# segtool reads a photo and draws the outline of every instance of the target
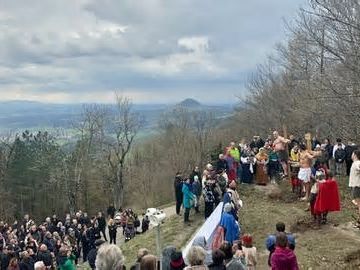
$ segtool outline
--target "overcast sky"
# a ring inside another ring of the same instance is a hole
[[[273,49],[275,44],[286,40],[284,19],[290,20],[305,0],[194,0],[30,0],[0,0],[0,100],[32,100],[61,103],[76,102],[111,102],[115,89],[133,98],[135,103],[153,103],[176,102],[188,97],[195,98],[205,103],[220,103],[235,102],[237,96],[245,91],[244,84],[248,77]]]

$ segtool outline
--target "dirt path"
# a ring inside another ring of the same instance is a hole
[[[160,208],[158,209],[163,210],[166,215],[166,219],[167,219],[175,215],[176,215],[176,211],[175,206],[169,206],[164,208]],[[117,245],[122,245],[125,241],[121,228],[119,228],[117,234],[117,240],[116,238]],[[106,234],[109,240],[108,232],[107,228],[106,230]],[[149,230],[152,230],[153,228],[154,227],[150,225]]]

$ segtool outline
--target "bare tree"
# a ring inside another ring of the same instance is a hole
[[[70,211],[72,214],[78,207],[79,201],[82,193],[84,200],[84,204],[85,210],[88,206],[88,186],[86,174],[96,157],[96,151],[94,151],[96,144],[100,144],[99,149],[101,149],[102,142],[103,144],[106,121],[108,118],[108,109],[106,106],[97,104],[89,104],[83,106],[83,110],[79,120],[75,124],[74,126],[78,133],[79,137],[74,150],[67,156],[67,162],[63,162],[64,168],[64,176],[67,180],[65,185]]]
[[[132,103],[129,98],[116,94],[116,105],[113,113],[114,115],[110,130],[112,134],[114,134],[115,138],[109,138],[107,141],[106,153],[109,170],[109,179],[113,186],[113,198],[115,207],[120,207],[124,201],[124,188],[125,182],[124,175],[126,162],[134,142],[134,140],[141,126],[142,122],[140,116],[132,111]]]

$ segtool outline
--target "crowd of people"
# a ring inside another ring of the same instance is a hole
[[[176,212],[180,215],[181,204],[184,208],[184,223],[190,223],[189,214],[191,209],[199,212],[200,201],[204,203],[204,211],[205,219],[209,217],[219,202],[224,201],[223,213],[211,247],[214,253],[218,255],[222,243],[228,243],[234,246],[234,251],[239,244],[243,255],[239,261],[243,268],[236,269],[255,269],[256,263],[256,249],[252,251],[250,257],[245,245],[251,242],[251,235],[242,235],[237,214],[241,207],[241,201],[237,192],[237,184],[252,184],[265,185],[289,179],[292,187],[292,191],[298,195],[299,200],[308,202],[308,209],[314,219],[314,227],[327,223],[328,212],[340,211],[340,200],[337,177],[350,176],[350,187],[352,187],[353,203],[359,207],[359,217],[360,215],[360,157],[358,147],[350,141],[346,146],[339,138],[333,146],[328,139],[324,139],[323,143],[316,137],[309,139],[297,139],[291,134],[288,139],[281,136],[276,130],[265,141],[259,136],[254,136],[251,142],[247,144],[244,140],[237,144],[233,141],[219,154],[218,159],[208,164],[201,173],[197,166],[188,177],[183,178],[181,172],[177,173],[174,184],[176,199]],[[277,232],[268,238],[266,245],[270,255],[268,262],[272,269],[297,269],[296,257],[293,251],[295,247],[295,239],[289,234],[285,233],[285,226],[282,222],[277,227]],[[281,268],[282,261],[286,265],[292,265],[293,268]],[[358,219],[355,227],[360,228],[360,223]]]
[[[174,182],[176,205],[176,214],[184,217],[184,224],[191,226],[191,211],[203,214],[205,219],[209,218],[217,206],[222,202],[222,212],[219,224],[214,233],[211,243],[207,243],[205,237],[196,238],[185,259],[181,251],[172,246],[164,248],[161,261],[146,249],[139,249],[137,260],[131,268],[135,270],[149,270],[162,268],[171,270],[176,269],[256,269],[257,261],[257,251],[251,234],[242,232],[239,217],[242,202],[237,191],[238,186],[242,184],[251,184],[266,185],[289,179],[293,192],[297,194],[300,200],[308,201],[310,213],[318,225],[326,223],[329,211],[340,211],[340,201],[336,176],[349,174],[349,185],[352,189],[353,202],[358,208],[360,217],[360,152],[354,143],[343,144],[339,138],[333,146],[327,138],[322,143],[316,137],[306,141],[291,136],[287,139],[275,132],[265,140],[258,136],[254,136],[250,143],[241,142],[237,144],[233,141],[218,155],[218,159],[211,162],[202,170],[197,167],[185,178],[181,171],[176,174]],[[137,232],[147,232],[150,222],[146,214],[141,222],[135,213],[130,209],[116,211],[112,205],[107,211],[107,218],[100,211],[97,216],[91,217],[81,211],[72,216],[68,213],[62,221],[56,215],[46,218],[43,223],[37,224],[27,214],[21,222],[15,221],[12,225],[0,221],[0,270],[14,270],[53,269],[68,270],[75,269],[80,260],[87,261],[92,269],[107,270],[124,269],[124,257],[116,242],[118,228],[122,228],[125,242],[136,236]],[[295,237],[285,231],[285,223],[279,222],[276,226],[276,231],[268,236],[265,246],[269,252],[268,264],[271,269],[299,269],[295,253]],[[355,227],[360,228],[360,219],[356,219]]]
[[[107,242],[109,237],[109,244],[116,244],[117,232],[121,227],[125,241],[135,237],[137,232],[146,232],[149,228],[150,221],[145,215],[141,223],[135,213],[130,209],[116,211],[114,207],[110,206],[108,210],[108,218],[100,211],[97,216],[89,217],[86,212],[79,211],[73,216],[67,214],[64,219],[60,219],[55,215],[46,218],[43,223],[37,224],[27,213],[21,222],[17,221],[11,224],[0,221],[0,270],[12,270],[55,269],[68,270],[75,269],[79,262],[88,262],[92,270],[95,269],[96,254],[99,246]]]

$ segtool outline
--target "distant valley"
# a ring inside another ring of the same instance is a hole
[[[25,130],[35,131],[40,130],[47,130],[55,136],[59,138],[67,139],[72,137],[74,133],[73,129],[74,125],[81,115],[84,104],[54,104],[26,101],[9,101],[5,102],[0,102],[0,135],[8,134],[10,132],[14,133],[21,132]],[[209,105],[201,104],[197,101],[192,99],[187,99],[177,104],[133,104],[133,111],[140,114],[144,120],[144,124],[140,132],[141,137],[156,132],[159,120],[162,114],[168,110],[170,110],[175,106],[182,106],[192,110],[209,110],[213,112],[217,118],[224,118],[230,116],[233,111],[233,105],[226,104],[222,105]],[[109,108],[114,105],[108,104]]]

